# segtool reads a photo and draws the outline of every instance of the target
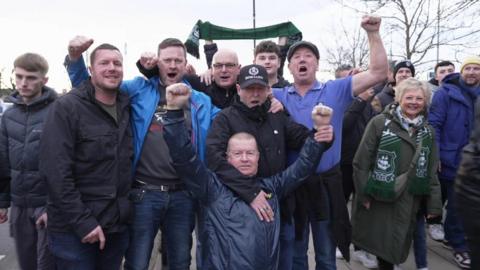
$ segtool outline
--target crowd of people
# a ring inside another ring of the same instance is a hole
[[[196,230],[196,269],[267,269],[298,270],[309,269],[307,252],[310,237],[313,241],[316,270],[336,270],[336,258],[350,259],[350,245],[354,244],[352,258],[368,268],[395,269],[407,259],[413,242],[416,269],[428,269],[426,234],[451,249],[455,262],[462,268],[480,269],[480,239],[476,233],[480,227],[480,187],[478,153],[480,103],[475,106],[480,90],[480,57],[467,57],[456,74],[453,62],[443,61],[435,65],[435,78],[426,83],[414,78],[416,67],[408,60],[388,61],[380,34],[381,18],[365,15],[360,23],[368,38],[370,61],[367,71],[341,65],[335,73],[336,79],[325,82],[316,79],[320,56],[317,45],[307,41],[288,43],[283,36],[278,43],[263,40],[255,48],[253,64],[241,65],[236,52],[208,41],[205,46],[209,70],[199,75],[187,65],[185,44],[175,38],[167,38],[160,42],[156,53],[143,53],[136,65],[143,76],[123,81],[123,59],[118,47],[103,43],[90,51],[90,67],[86,67],[82,54],[94,44],[92,39],[78,35],[69,42],[65,64],[74,89],[60,97],[47,85],[48,62],[41,56],[32,52],[21,55],[13,62],[17,90],[8,98],[14,105],[3,113],[0,128],[0,224],[9,220],[21,269],[121,269],[148,269],[156,235],[161,231],[163,260],[171,270],[190,270],[193,231]],[[293,78],[291,83],[282,78],[284,62]],[[351,214],[346,206],[351,200]]]

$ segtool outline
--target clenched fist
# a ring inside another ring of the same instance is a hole
[[[176,110],[186,108],[191,94],[191,90],[190,89],[186,84],[182,83],[178,83],[170,85],[166,89],[166,95],[167,109],[170,110]]]
[[[68,54],[71,61],[75,61],[78,60],[81,56],[83,52],[84,52],[93,44],[94,40],[90,38],[88,38],[84,36],[76,36],[69,42],[68,47]]]
[[[381,18],[377,16],[367,15],[365,15],[362,17],[361,26],[367,33],[374,32],[378,32],[380,28],[381,20]]]

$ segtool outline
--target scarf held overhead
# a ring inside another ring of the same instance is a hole
[[[274,25],[263,27],[247,29],[235,29],[223,27],[212,24],[209,22],[203,22],[199,19],[193,28],[185,44],[188,53],[199,59],[199,39],[210,40],[227,40],[250,39],[264,39],[284,36],[288,38],[288,43],[293,44],[294,42],[302,40],[302,34],[294,24],[290,22],[286,22]]]

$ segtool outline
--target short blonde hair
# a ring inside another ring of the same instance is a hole
[[[426,109],[430,106],[432,93],[430,88],[428,87],[427,83],[411,77],[411,78],[406,79],[401,82],[396,86],[395,91],[395,101],[398,102],[402,99],[406,92],[410,90],[420,90],[423,92],[425,99],[426,106],[425,110]]]

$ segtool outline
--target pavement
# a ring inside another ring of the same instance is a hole
[[[460,269],[456,265],[453,259],[451,250],[446,249],[439,243],[428,238],[427,244],[428,250],[428,258],[427,258],[430,270],[456,270]],[[12,238],[9,235],[9,228],[8,224],[0,224],[0,270],[20,270],[17,262],[15,249]],[[337,270],[367,270],[361,264],[353,260],[349,263],[341,259],[337,259]],[[416,270],[413,253],[411,252],[406,262],[400,266],[402,270]],[[162,270],[161,263],[160,256],[153,256],[150,269],[158,270]],[[309,258],[309,269],[314,269],[314,254],[312,245],[311,244],[308,252]],[[194,250],[192,250],[192,265],[190,269],[195,270],[195,263]]]

